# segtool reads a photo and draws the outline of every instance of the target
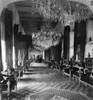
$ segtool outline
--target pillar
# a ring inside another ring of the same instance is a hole
[[[74,32],[72,30],[70,33],[70,44],[69,48],[70,46],[69,51],[69,58],[72,58],[74,55]]]
[[[85,48],[85,43],[83,41],[80,46],[80,57],[81,65],[84,60]]]
[[[51,51],[49,47],[46,51],[45,49],[45,59],[49,61],[50,59],[50,57]]]
[[[18,59],[17,60],[18,56],[17,53],[18,55],[18,45],[17,47],[18,43],[17,41],[19,40],[17,40],[18,32],[18,24],[14,24],[12,30],[12,64],[13,68],[16,68],[17,61]]]
[[[84,59],[84,53],[85,53],[85,44],[86,44],[86,21],[77,22],[75,23],[75,35],[74,35],[74,58],[75,58],[75,60],[80,60],[81,63],[81,65]],[[76,59],[77,57],[78,59]],[[79,53],[77,54],[77,53]],[[78,56],[77,56],[78,55]],[[79,58],[78,57],[79,57]]]
[[[16,63],[15,62],[16,61],[16,56],[15,56],[15,37],[14,37],[14,30],[13,30],[13,33],[12,33],[12,42],[13,44],[12,44],[12,60],[13,60],[13,68],[16,68]],[[14,29],[14,28],[13,28]]]
[[[17,38],[18,34],[18,24],[15,24],[14,27],[14,39],[15,51],[15,59],[16,57],[15,61],[15,65],[18,65],[18,36]]]
[[[0,73],[2,70],[2,58],[1,53],[2,55],[1,50],[1,16],[0,18]]]
[[[21,51],[22,50],[18,49],[18,65],[22,64],[21,63]]]
[[[84,60],[85,49],[86,41],[86,21],[82,21],[80,24],[81,30],[81,37],[80,35],[81,39],[80,42],[81,40],[80,47],[80,59],[81,65]]]
[[[4,14],[5,12],[3,10],[1,18],[1,48],[2,60],[3,71],[7,70],[7,66],[6,57],[6,48],[5,35],[5,25]]]
[[[17,34],[18,30],[18,26],[16,25],[19,25],[19,16],[14,3],[12,5],[11,3],[12,16],[12,64],[13,68],[16,68],[16,49],[15,46],[16,48],[15,41],[15,34]],[[17,31],[16,29],[17,27]]]
[[[63,55],[64,51],[63,53],[64,47],[64,39],[62,38],[61,42],[62,40],[61,44],[62,42],[62,49],[61,54],[61,58],[63,58]]]
[[[2,58],[1,53],[2,55],[1,50],[1,16],[0,18],[0,73],[2,70]],[[0,85],[0,100],[2,100],[2,87]]]
[[[78,22],[75,22],[74,31],[74,60],[76,60],[76,56],[77,44],[77,40],[78,28]]]
[[[65,26],[64,31],[64,52],[63,50],[64,54],[63,52],[64,60],[65,58],[68,62],[69,60],[69,36],[70,30],[70,26]]]
[[[45,51],[43,51],[43,59],[45,59]]]
[[[9,11],[6,7],[5,12],[4,19],[5,17],[4,21],[5,19],[5,34],[6,48],[6,57],[7,67],[10,68],[12,67],[12,11]]]
[[[56,56],[55,48],[56,47],[52,46],[50,48],[50,56],[51,58],[49,59],[55,60],[55,54]]]

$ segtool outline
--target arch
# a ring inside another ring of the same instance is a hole
[[[88,6],[93,13],[93,9],[92,0],[68,0],[66,1],[71,1],[78,2],[84,4]]]
[[[7,5],[15,2],[24,1],[29,1],[27,0],[0,0],[0,16],[2,11],[6,6],[7,8]],[[78,2],[82,3],[88,6],[93,13],[93,6],[91,5],[91,1],[89,0],[68,0],[66,1],[71,1]]]
[[[3,11],[3,9],[7,7],[7,5],[12,3],[22,1],[27,1],[25,0],[0,0],[0,16],[2,11]]]

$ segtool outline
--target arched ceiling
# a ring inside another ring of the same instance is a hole
[[[4,8],[9,4],[14,2],[23,1],[30,1],[28,0],[0,0],[0,14]],[[79,2],[84,4],[88,6],[92,11],[93,13],[93,0],[69,0],[72,1]]]
[[[2,11],[8,4],[15,2],[22,1],[29,1],[27,0],[0,0],[0,15]],[[93,0],[70,0],[73,1],[77,1],[82,3],[88,6],[89,6],[89,7],[92,11],[93,13],[93,3],[91,6],[91,1],[93,1]]]
[[[42,16],[37,12],[36,11],[33,15],[32,11],[33,12],[31,0],[0,0],[0,14],[3,8],[4,8],[9,4],[15,2],[15,6],[18,12],[20,19],[20,20],[25,31],[25,32],[29,34],[29,33],[38,31],[38,29],[39,31],[41,27],[43,22],[45,21],[44,17]],[[88,6],[92,11],[93,13],[93,5],[91,3],[92,0],[67,0],[69,1],[73,1],[82,3]],[[50,43],[49,41],[48,43]],[[17,2],[18,1],[20,2]],[[22,2],[23,1],[25,2]],[[45,46],[45,43],[44,44]]]
[[[33,13],[32,5],[33,7],[32,2],[31,0],[11,0],[13,1],[9,0],[11,1],[9,2],[18,1],[20,2],[15,2],[15,6],[18,12],[20,19],[21,22],[24,29],[27,33],[29,33],[40,30],[40,29],[42,25],[45,20],[43,16],[42,16],[37,12],[36,11],[33,15],[32,11]],[[80,2],[84,4],[89,4],[89,1],[88,3],[89,0],[85,1],[87,0],[83,1],[85,0],[78,0],[80,1],[76,0],[68,0],[71,1]],[[7,5],[9,1],[7,0],[7,4],[6,2]],[[5,6],[5,2],[1,2],[4,3]]]
[[[33,11],[32,7],[32,3],[30,3],[26,1],[22,2],[19,2],[15,3],[15,6],[18,12],[20,20],[24,29],[27,33],[35,32],[39,30],[40,30],[41,24],[42,26],[43,17],[44,16],[42,16],[37,12],[33,14],[32,11]]]

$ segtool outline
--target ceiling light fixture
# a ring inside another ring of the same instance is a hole
[[[54,20],[58,20],[62,22],[62,23],[67,22],[65,23],[72,21],[70,22],[74,21],[78,21],[85,20],[92,14],[92,12],[88,7],[88,6],[81,3],[72,1],[60,0],[32,0],[32,1],[35,6],[34,6],[37,11],[38,9],[38,12],[46,18],[49,19]]]

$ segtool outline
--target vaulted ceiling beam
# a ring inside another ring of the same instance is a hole
[[[33,9],[29,7],[23,8],[25,7],[17,7],[17,11],[20,12],[18,11],[23,12],[31,12],[29,13],[33,12],[34,9]]]
[[[19,16],[22,17],[29,17],[40,18],[44,18],[38,14],[33,14],[25,12],[23,13],[19,12]]]

